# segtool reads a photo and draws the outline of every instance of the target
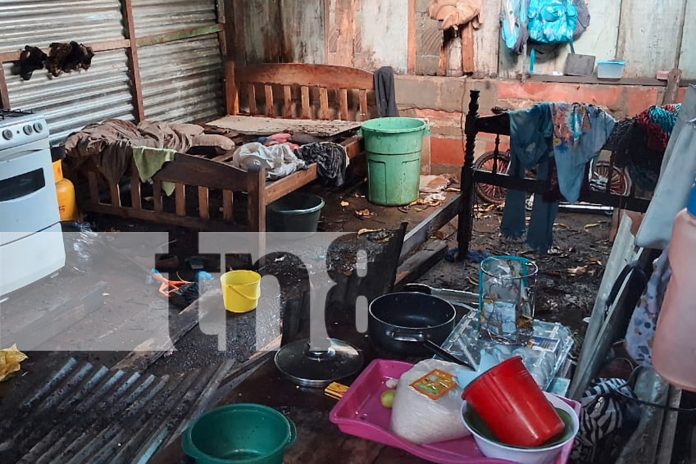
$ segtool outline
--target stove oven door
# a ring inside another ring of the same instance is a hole
[[[56,192],[51,164],[50,149],[38,149],[34,150],[18,151],[10,155],[0,154],[0,246],[20,239],[39,231],[46,229],[59,221],[59,216]]]

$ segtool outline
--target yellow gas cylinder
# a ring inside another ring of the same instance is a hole
[[[60,218],[61,222],[76,221],[78,217],[74,186],[71,181],[63,177],[62,166],[62,161],[60,159],[52,163],[59,208]]]

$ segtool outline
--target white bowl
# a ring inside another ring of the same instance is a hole
[[[486,457],[493,458],[503,459],[523,464],[550,464],[556,459],[561,452],[563,447],[573,440],[579,431],[579,420],[578,416],[571,406],[569,405],[559,397],[545,392],[547,399],[551,402],[554,407],[561,409],[569,414],[573,422],[573,428],[571,436],[564,441],[548,447],[532,448],[519,448],[506,446],[482,436],[472,427],[468,423],[464,418],[467,406],[466,402],[462,405],[461,416],[466,427],[474,437],[476,443],[480,450]]]

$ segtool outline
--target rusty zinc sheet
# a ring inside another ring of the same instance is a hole
[[[203,411],[231,366],[231,361],[188,372],[182,375],[158,376],[114,370],[71,358],[47,377],[41,374],[41,381],[29,390],[15,389],[12,395],[4,399],[0,412],[0,463],[41,464],[57,462],[66,464],[97,463],[127,464],[147,462],[158,449],[180,434],[191,420]]]

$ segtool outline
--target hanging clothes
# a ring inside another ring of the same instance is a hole
[[[395,90],[394,73],[392,67],[386,66],[380,68],[375,72],[373,77],[375,90],[376,104],[379,117],[398,117],[399,113],[396,102]]]
[[[524,170],[537,167],[537,180],[547,180],[550,173],[551,142],[553,129],[549,104],[539,104],[524,110],[514,111],[509,114],[511,131],[511,161],[510,176],[524,178]],[[532,250],[545,254],[553,244],[553,225],[558,208],[557,203],[545,201],[542,195],[535,195],[529,230],[527,234],[527,243]],[[521,191],[508,190],[501,226],[501,233],[506,237],[518,240],[524,237],[526,229],[525,207],[526,193]]]
[[[641,297],[635,308],[629,323],[625,338],[627,351],[636,363],[644,367],[652,368],[652,346],[662,303],[671,275],[671,269],[668,258],[669,248],[668,246],[653,263],[653,272]]]
[[[174,161],[176,157],[176,150],[170,149],[138,146],[132,148],[133,161],[138,171],[138,174],[141,182],[151,182],[156,173],[161,170],[165,163]],[[162,189],[167,196],[171,196],[175,189],[175,184],[170,182],[162,182]]]
[[[560,192],[568,202],[574,202],[579,199],[588,161],[597,156],[612,132],[615,122],[613,118],[602,110],[590,105],[555,103],[542,103],[527,109],[510,112],[511,176],[523,179],[525,170],[536,167],[538,181],[547,181],[551,175],[551,159],[555,162]],[[558,202],[545,200],[544,195],[536,194],[526,243],[536,252],[546,253],[553,243],[553,225],[558,209]],[[512,239],[521,239],[525,233],[525,212],[526,192],[509,190],[506,199],[506,204],[501,225],[501,234]]]
[[[609,138],[616,123],[613,117],[601,109],[591,105],[579,104],[551,103],[551,110],[553,121],[553,151],[556,164],[560,192],[568,202],[573,203],[578,201],[586,172],[586,166],[589,161],[597,156]]]

